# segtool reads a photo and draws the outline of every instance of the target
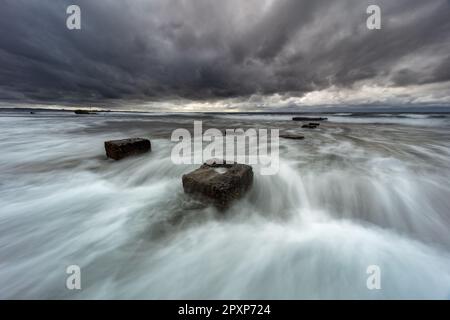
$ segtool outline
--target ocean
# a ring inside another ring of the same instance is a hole
[[[107,112],[89,115],[76,115],[71,112],[39,111],[35,113],[2,110],[0,116],[0,299],[7,299],[356,299],[450,299],[450,113],[326,113],[327,120],[314,130],[304,129],[286,113],[245,114],[209,113],[184,114]],[[279,129],[280,133],[297,133],[305,136],[304,140],[280,139],[280,166],[277,175],[261,175],[256,168],[252,189],[224,213],[183,193],[181,176],[197,168],[197,164],[175,165],[171,160],[171,134],[177,127],[192,130],[194,120],[202,121],[205,128],[258,128]],[[129,137],[149,138],[152,144],[152,152],[115,162],[105,156],[104,141]],[[68,290],[66,267],[77,264],[81,270],[81,290]],[[381,288],[373,290],[367,288],[368,266],[379,266]]]

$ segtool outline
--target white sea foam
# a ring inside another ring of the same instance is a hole
[[[203,207],[183,193],[180,176],[197,166],[175,166],[170,161],[171,141],[154,134],[155,127],[148,118],[124,129],[120,124],[127,119],[113,120],[89,117],[0,117],[0,150],[0,298],[275,298],[358,298],[369,299],[392,298],[433,298],[446,299],[450,297],[450,188],[448,184],[450,142],[439,130],[415,131],[414,127],[387,132],[381,129],[368,132],[364,126],[311,132],[303,141],[285,141],[281,148],[280,173],[275,176],[260,176],[256,167],[254,185],[246,197],[232,206],[223,218],[212,206]],[[106,160],[102,141],[125,136],[141,136],[152,138],[152,152],[118,162]],[[65,288],[65,267],[74,264],[80,265],[82,274],[82,291],[70,291]],[[366,267],[375,264],[382,269],[382,290],[368,291]]]

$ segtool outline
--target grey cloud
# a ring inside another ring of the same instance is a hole
[[[365,27],[367,6],[374,1],[346,0],[337,1],[317,0],[245,0],[212,1],[204,0],[179,1],[175,0],[57,1],[4,0],[0,14],[0,100],[61,103],[102,103],[106,101],[145,101],[173,99],[213,100],[275,94],[300,96],[310,91],[325,89],[331,86],[349,88],[360,81],[387,86],[406,86],[450,81],[450,6],[447,0],[381,0],[375,1],[382,9],[382,30],[372,31]],[[82,31],[70,31],[65,27],[66,7],[70,4],[78,4],[82,11]],[[413,58],[422,62],[421,67],[411,62]]]

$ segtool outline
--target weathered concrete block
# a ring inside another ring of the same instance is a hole
[[[183,189],[187,193],[195,195],[206,200],[212,201],[214,205],[221,209],[227,208],[232,201],[241,198],[253,183],[253,172],[251,166],[243,164],[221,164],[222,160],[213,159],[204,164],[198,169],[182,176]]]
[[[131,138],[129,139],[106,141],[104,145],[105,145],[106,155],[110,158],[117,160],[133,155],[145,153],[151,150],[151,144],[148,139],[138,138]]]

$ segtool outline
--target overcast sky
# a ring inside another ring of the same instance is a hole
[[[247,110],[295,106],[365,104],[398,105],[450,105],[450,0],[168,0],[167,0],[2,0],[0,5],[0,102],[4,105],[36,104],[67,105],[97,105],[111,108],[195,110]],[[75,3],[81,7],[81,30],[68,30],[66,26],[66,7]],[[366,26],[368,4],[378,4],[381,8],[381,30],[368,30]]]

